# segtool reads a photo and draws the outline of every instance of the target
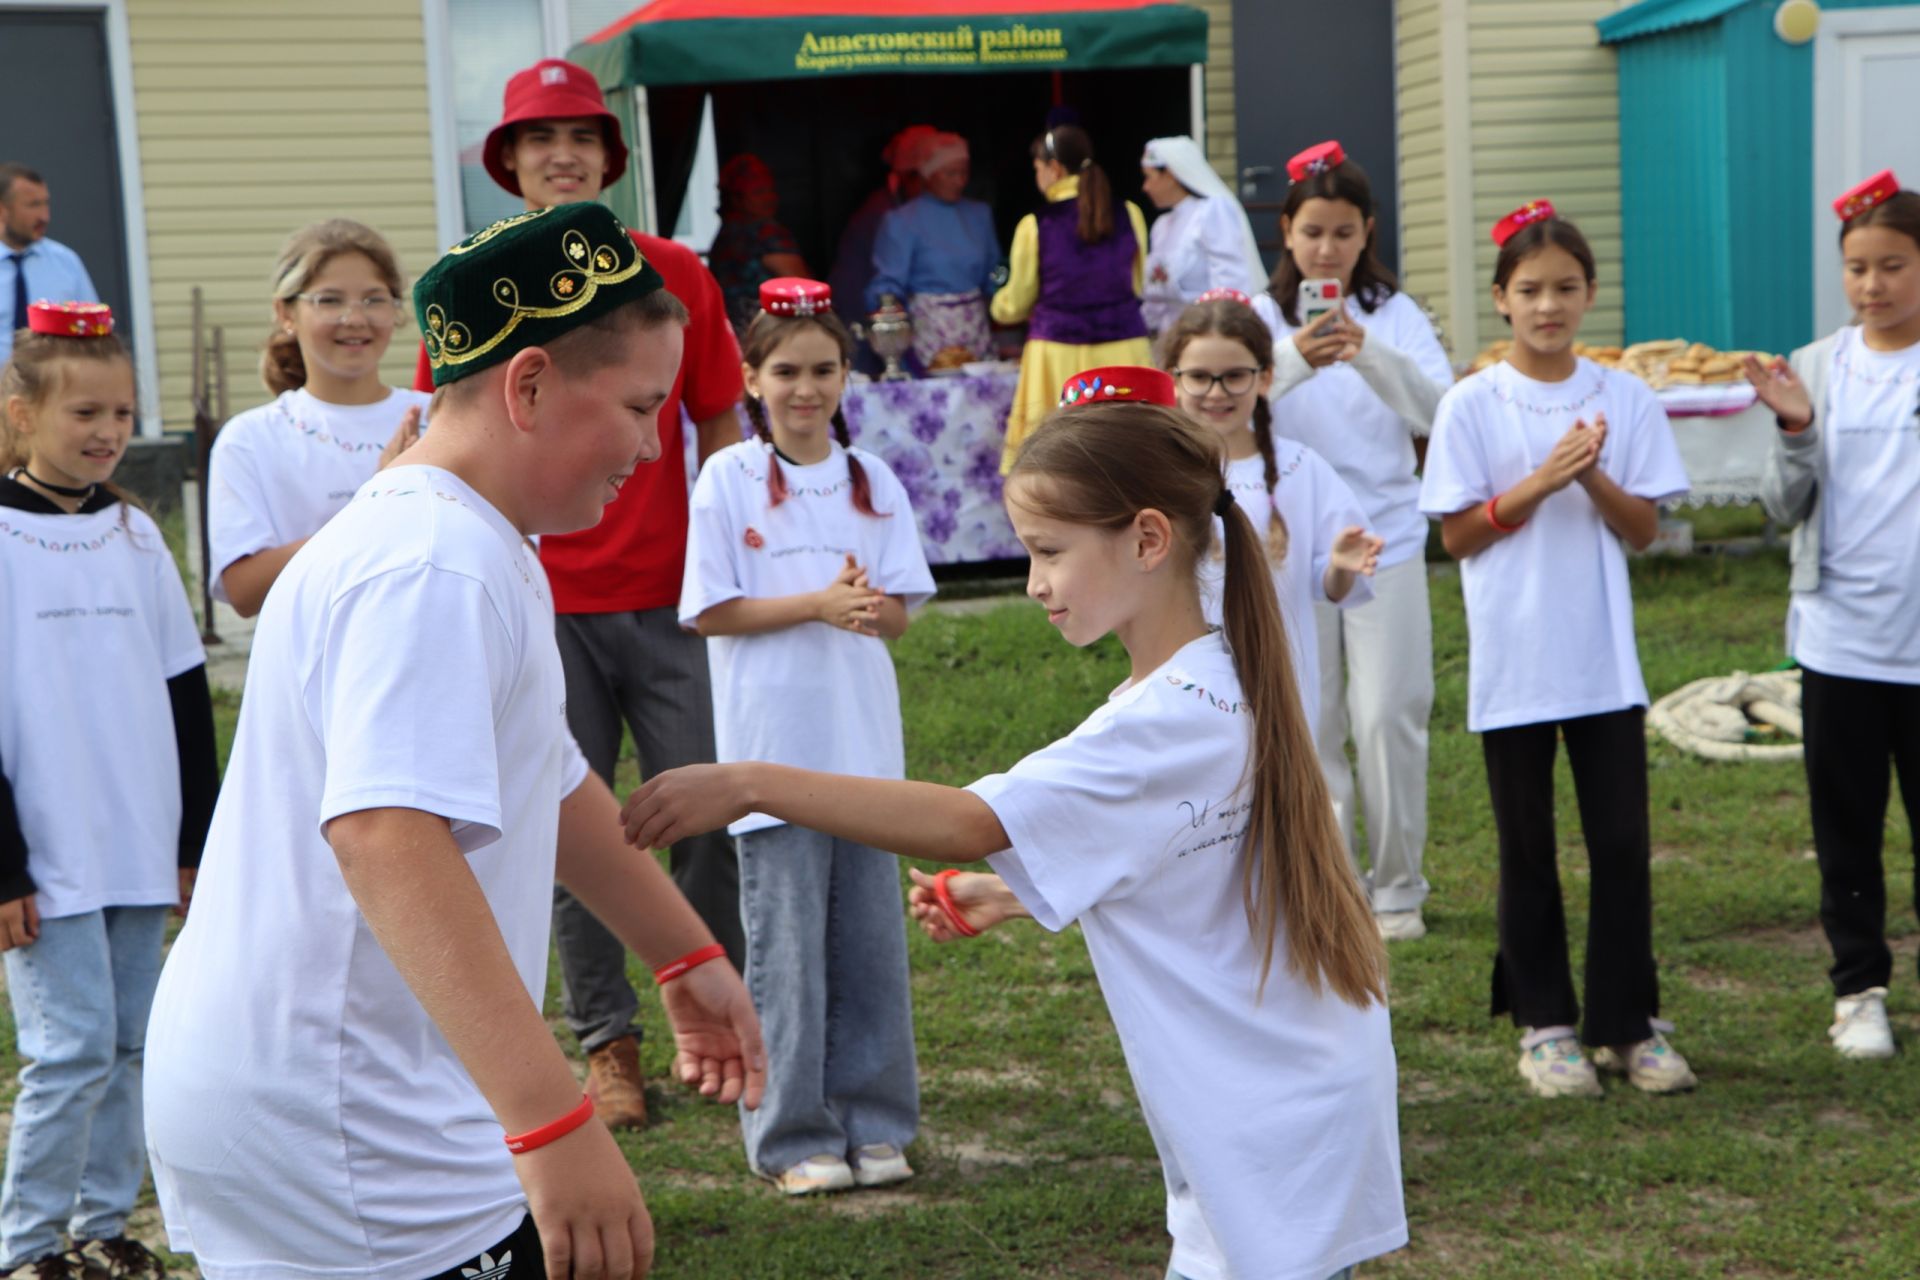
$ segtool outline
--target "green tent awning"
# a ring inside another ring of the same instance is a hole
[[[811,79],[825,76],[1085,70],[1189,65],[1206,61],[1207,16],[1197,8],[1164,0],[1014,0],[1006,6],[975,0],[657,0],[572,48],[569,58],[589,68],[606,88]]]

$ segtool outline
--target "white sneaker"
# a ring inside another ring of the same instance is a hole
[[[1408,941],[1417,940],[1425,936],[1427,932],[1420,909],[1416,908],[1411,910],[1377,912],[1375,918],[1382,939],[1388,941]]]
[[[1884,1059],[1894,1056],[1895,1045],[1885,1009],[1886,987],[1874,987],[1855,994],[1838,998],[1835,1003],[1835,1020],[1829,1031],[1835,1049],[1841,1056],[1851,1059]]]
[[[1601,1097],[1603,1092],[1593,1065],[1583,1052],[1572,1029],[1561,1027],[1537,1031],[1529,1030],[1522,1040],[1522,1050],[1518,1065],[1519,1073],[1534,1093],[1545,1098],[1576,1097]]]
[[[867,1188],[896,1184],[910,1179],[915,1174],[901,1151],[890,1144],[868,1144],[856,1148],[852,1154],[853,1179],[857,1186]]]
[[[1644,1092],[1662,1094],[1685,1092],[1697,1087],[1697,1079],[1684,1057],[1667,1042],[1665,1033],[1673,1028],[1670,1024],[1655,1020],[1650,1039],[1627,1046],[1596,1048],[1592,1056],[1596,1067],[1601,1070],[1625,1075],[1632,1085]]]
[[[855,1176],[847,1161],[838,1155],[822,1154],[803,1160],[779,1174],[775,1181],[781,1191],[788,1196],[800,1196],[847,1190],[855,1186]]]

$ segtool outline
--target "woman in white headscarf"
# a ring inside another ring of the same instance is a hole
[[[1231,288],[1253,297],[1264,289],[1267,276],[1248,217],[1226,183],[1218,176],[1192,137],[1178,136],[1151,140],[1142,155],[1143,191],[1162,212],[1151,226],[1143,309],[1149,329],[1157,334],[1170,325],[1182,310],[1210,289]]]

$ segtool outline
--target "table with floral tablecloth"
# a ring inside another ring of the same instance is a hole
[[[853,443],[883,459],[908,491],[928,561],[932,565],[975,563],[1025,557],[1002,506],[1002,478],[999,471],[1007,419],[1017,380],[1017,366],[1008,366],[895,382],[855,380],[848,385],[842,404]]]

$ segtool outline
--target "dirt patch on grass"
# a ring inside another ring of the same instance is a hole
[[[1676,971],[1676,976],[1687,985],[1700,992],[1748,997],[1760,996],[1774,990],[1729,975],[1724,972],[1697,966],[1691,966]]]
[[[1829,954],[1829,948],[1824,932],[1816,922],[1798,926],[1756,926],[1735,930],[1726,936],[1732,939],[1799,956],[1817,957]]]
[[[952,1070],[941,1073],[946,1083],[963,1086],[1040,1090],[1047,1086],[1040,1072],[1023,1064],[994,1069],[975,1068]]]

